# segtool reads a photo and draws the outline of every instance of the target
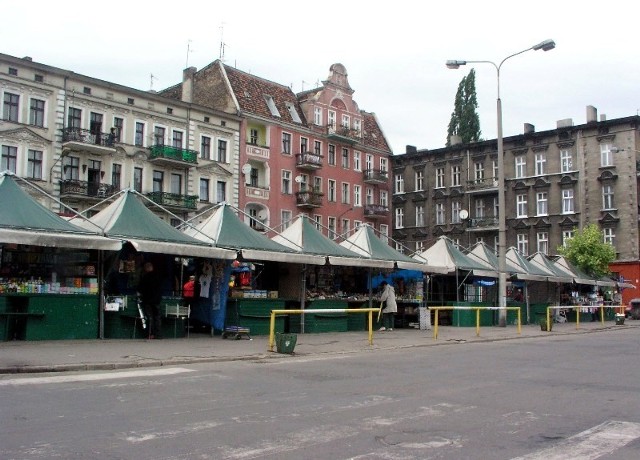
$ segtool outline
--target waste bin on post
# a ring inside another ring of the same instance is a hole
[[[288,334],[276,332],[275,336],[276,348],[277,352],[285,354],[293,354],[294,350],[297,340],[297,334]]]

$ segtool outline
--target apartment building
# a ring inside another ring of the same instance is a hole
[[[143,91],[35,62],[30,57],[21,58],[0,54],[0,96],[3,105],[0,120],[0,170],[8,170],[30,181],[75,210],[91,215],[106,206],[103,200],[126,188],[134,189],[183,219],[212,204],[223,201],[237,205],[240,117],[211,107],[165,97],[153,91]],[[54,200],[47,200],[40,194],[37,198],[47,207],[63,212]],[[168,220],[178,220],[166,215],[161,216]]]
[[[598,119],[596,107],[587,106],[585,124],[575,125],[571,119],[558,120],[556,129],[539,132],[530,124],[525,124],[523,134],[504,138],[504,152],[507,247],[516,247],[524,256],[539,252],[552,255],[577,229],[594,222],[602,229],[605,241],[616,247],[617,261],[611,268],[633,283],[638,283],[637,276],[640,254],[638,223],[639,212],[638,179],[640,152],[640,117],[636,116],[607,120],[603,114]],[[393,158],[392,174],[393,186],[393,237],[412,252],[430,247],[440,235],[446,235],[463,248],[481,241],[497,249],[498,235],[498,178],[497,141],[493,139],[471,144],[456,143],[445,149],[421,150],[408,146],[406,153]]]
[[[287,227],[296,215],[305,214],[315,221],[318,229],[331,238],[347,237],[350,231],[367,222],[382,234],[388,235],[391,221],[389,164],[392,153],[375,115],[360,109],[352,96],[354,91],[349,85],[346,68],[340,64],[332,65],[327,79],[317,88],[296,94],[288,87],[242,71],[217,60],[202,69],[187,69],[181,84],[163,91],[162,95],[181,100],[192,100],[203,107],[213,107],[241,116],[239,143],[238,202],[248,224],[271,235],[270,229],[280,231]]]

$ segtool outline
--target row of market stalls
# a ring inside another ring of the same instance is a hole
[[[150,261],[160,273],[166,336],[181,337],[189,328],[200,327],[214,333],[246,329],[255,334],[267,333],[269,313],[272,309],[334,309],[370,307],[375,303],[377,285],[384,280],[396,285],[400,326],[416,326],[419,306],[433,305],[495,304],[495,281],[497,277],[497,257],[481,243],[465,253],[444,236],[429,249],[411,257],[394,250],[366,224],[339,243],[324,236],[307,216],[300,215],[284,230],[271,239],[246,224],[240,211],[223,202],[176,229],[148,209],[155,205],[174,217],[170,212],[130,189],[108,198],[109,205],[90,217],[75,215],[64,219],[39,203],[24,188],[54,200],[36,186],[5,171],[0,176],[0,340],[22,339],[131,338],[145,334],[137,301],[137,285],[143,264]],[[550,259],[540,253],[525,259],[512,248],[507,252],[511,292],[524,291],[522,305],[553,302],[568,291],[570,300],[579,301],[575,285],[620,288],[611,280],[591,280],[561,258]],[[365,315],[310,315],[278,318],[277,328],[287,331],[312,331],[365,329]],[[183,285],[192,278],[196,285],[194,295],[184,298]],[[558,288],[569,284],[573,289]]]

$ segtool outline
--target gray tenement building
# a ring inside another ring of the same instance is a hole
[[[603,115],[598,118],[596,107],[588,106],[586,124],[574,125],[572,119],[558,120],[556,129],[538,132],[529,124],[525,124],[523,134],[504,138],[506,225],[507,248],[514,247],[525,256],[538,252],[557,255],[557,248],[578,229],[595,222],[603,231],[605,241],[616,247],[617,261],[611,268],[633,282],[636,275],[624,274],[628,269],[637,272],[639,255],[638,206],[638,172],[640,115],[609,120]],[[453,139],[450,147],[423,151],[407,145],[407,153],[393,157],[393,237],[412,252],[428,248],[443,234],[462,247],[468,247],[480,241],[497,250],[498,236],[498,168],[496,139],[463,145]]]

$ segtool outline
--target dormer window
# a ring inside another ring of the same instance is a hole
[[[264,97],[272,116],[278,117],[282,117],[281,116],[277,108],[274,100],[272,96],[266,95]]]
[[[295,106],[291,103],[286,103],[286,106],[294,122],[298,123],[302,123],[302,121],[299,115],[296,110]]]

